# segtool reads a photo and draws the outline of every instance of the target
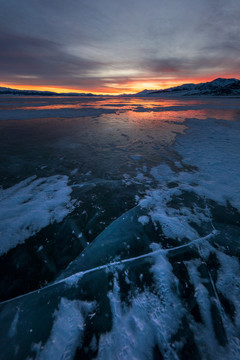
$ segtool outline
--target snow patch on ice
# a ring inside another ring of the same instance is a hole
[[[200,225],[202,221],[209,221],[208,215],[206,210],[202,209],[198,209],[197,205],[195,203],[192,209],[185,207],[180,208],[171,207],[170,202],[175,196],[179,196],[182,192],[177,187],[172,189],[168,189],[165,185],[160,189],[147,191],[146,197],[139,202],[142,207],[148,209],[151,218],[153,223],[161,225],[162,230],[166,237],[181,240],[185,238],[189,240],[193,240],[199,237],[198,232],[192,227],[191,223],[195,223]]]
[[[197,171],[188,171],[181,169],[177,174],[162,165],[152,170],[152,174],[159,182],[174,181],[178,182],[180,190],[192,190],[200,196],[211,199],[223,205],[228,201],[240,211],[240,191],[239,193],[240,163],[240,122],[221,121],[214,119],[203,121],[196,119],[188,119],[185,124],[190,127],[186,130],[186,135],[179,135],[175,147],[178,152],[183,157],[184,163],[197,167]]]
[[[187,136],[180,136],[175,149],[184,157],[184,162],[198,167],[199,171],[197,175],[193,173],[188,176],[197,183],[196,191],[200,196],[204,196],[225,206],[227,200],[240,211],[240,194],[239,189],[240,167],[240,122],[235,122],[221,121],[213,119],[206,121],[200,121],[197,119],[190,119],[186,124],[190,126],[187,132]],[[182,173],[180,173],[180,178],[182,177]]]
[[[72,211],[74,207],[70,197],[72,190],[68,184],[68,177],[57,175],[46,178],[35,179],[37,177],[30,177],[26,179],[18,184],[6,189],[0,189],[0,254],[2,255],[19,244],[23,243],[26,239],[33,235],[51,223],[55,222],[60,222],[66,215]]]
[[[71,175],[76,175],[77,174],[79,169],[77,168],[75,168],[75,169],[71,171]]]
[[[211,251],[216,253],[221,265],[218,271],[218,279],[215,285],[210,273],[208,273],[210,285],[206,278],[202,277],[198,269],[202,261],[198,259],[185,262],[191,282],[195,290],[194,296],[198,304],[203,322],[193,322],[190,317],[190,326],[193,332],[196,343],[200,350],[201,354],[206,354],[206,358],[210,359],[215,358],[223,360],[231,360],[239,358],[240,341],[239,336],[239,311],[240,283],[236,274],[240,272],[240,266],[236,258],[225,254],[215,249],[208,244]],[[216,337],[216,331],[213,323],[216,319],[211,306],[215,304],[219,312],[220,321],[217,326],[224,329],[226,336],[226,346],[221,346]],[[223,308],[219,296],[221,292],[235,307],[235,321],[232,321]],[[214,298],[209,290],[209,289],[213,290]]]
[[[138,171],[136,176],[132,177],[128,174],[123,174],[123,177],[122,182],[125,186],[129,186],[135,184],[133,185],[139,184],[143,184],[147,185],[151,183],[152,179],[142,173],[143,172]]]
[[[214,119],[210,119],[203,121],[196,119],[190,119],[185,122],[189,127],[185,135],[178,135],[174,149],[182,156],[185,166],[178,161],[172,164],[178,169],[175,173],[167,164],[162,164],[152,169],[151,174],[158,182],[158,188],[153,190],[148,190],[144,199],[140,200],[140,205],[148,210],[152,220],[156,224],[160,224],[163,232],[167,237],[178,239],[187,238],[191,240],[199,236],[197,232],[197,226],[193,226],[193,224],[200,226],[205,222],[207,223],[211,222],[211,213],[207,206],[198,206],[196,200],[189,201],[194,194],[206,202],[206,199],[212,200],[221,205],[226,206],[228,202],[240,211],[240,194],[239,189],[240,167],[240,122],[233,122],[221,121]],[[188,193],[188,201],[184,202],[184,196]],[[178,201],[178,206],[174,205],[175,201]],[[181,204],[181,197],[183,197],[183,200]]]
[[[12,337],[11,338],[15,336],[17,332],[17,326],[19,318],[19,309],[18,309],[11,324],[8,335],[10,336],[8,337]]]
[[[85,327],[85,320],[87,316],[94,308],[94,304],[76,300],[71,301],[64,298],[62,298],[59,306],[59,310],[55,314],[55,318],[50,337],[47,342],[43,349],[37,355],[36,360],[45,360],[49,359],[53,360],[57,360],[61,359],[70,360],[74,358],[75,352],[78,346],[81,346]]]
[[[142,156],[138,154],[133,154],[135,155],[130,155],[130,158],[136,161],[138,161],[142,160]]]
[[[218,279],[216,283],[217,289],[234,305],[235,309],[235,322],[238,329],[240,329],[240,277],[239,279],[240,271],[240,265],[238,259],[234,257],[229,256],[219,251],[217,253],[218,260],[220,261],[221,266],[218,272]],[[240,339],[239,342],[240,344]]]
[[[199,273],[197,269],[201,262],[200,260],[197,260],[186,263],[189,274],[191,282],[194,286],[195,290],[195,294],[194,294],[200,308],[200,312],[204,323],[203,324],[199,324],[195,322],[192,328],[196,333],[195,339],[201,349],[201,353],[207,355],[207,358],[215,358],[218,345],[213,326],[212,318],[211,313],[211,304],[207,288],[202,283]]]
[[[144,215],[142,217],[141,215],[138,219],[138,223],[139,221],[143,226],[149,223],[149,217]]]
[[[164,255],[156,256],[156,262],[152,269],[156,284],[156,293],[154,294],[146,290],[142,293],[135,296],[132,300],[131,306],[127,307],[121,303],[120,296],[120,290],[117,279],[115,277],[113,291],[109,295],[113,319],[113,326],[110,332],[101,336],[99,342],[98,360],[103,360],[153,359],[153,348],[157,345],[166,358],[173,359],[178,359],[177,355],[174,349],[171,345],[171,337],[176,331],[184,314],[185,310],[181,308],[181,302],[177,297],[173,290],[176,279],[172,272],[172,267]]]

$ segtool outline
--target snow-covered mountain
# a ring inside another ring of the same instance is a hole
[[[184,84],[180,86],[170,88],[161,90],[144,90],[136,94],[136,96],[142,96],[140,97],[151,96],[199,96],[203,95],[214,96],[240,96],[240,80],[234,78],[230,79],[219,78],[210,82],[195,84],[189,83],[191,84]]]
[[[0,95],[15,95],[34,96],[78,96],[97,96],[91,93],[73,93],[75,92],[67,93],[59,93],[48,91],[28,90],[23,90],[8,88],[4,87],[0,87]]]

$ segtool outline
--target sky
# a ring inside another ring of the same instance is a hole
[[[89,92],[108,94],[133,93],[146,89],[159,89],[179,85],[183,83],[210,81],[218,77],[240,77],[240,0],[88,0],[0,0],[0,86],[24,89]]]

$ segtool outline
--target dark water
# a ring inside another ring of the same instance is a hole
[[[239,241],[240,237],[237,183],[238,171],[240,103],[238,99],[169,99],[111,98],[57,98],[1,97],[0,102],[0,238],[1,245],[0,279],[2,359],[185,359],[238,359],[240,355],[239,341],[240,325]],[[233,185],[227,186],[224,171],[229,173]]]

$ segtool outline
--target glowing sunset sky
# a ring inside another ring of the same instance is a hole
[[[137,92],[146,88],[155,89],[179,85],[185,82],[195,82],[210,81],[217,77],[239,77],[240,61],[240,0],[234,0],[89,0],[0,0],[0,85],[24,89],[31,89],[109,93]]]

